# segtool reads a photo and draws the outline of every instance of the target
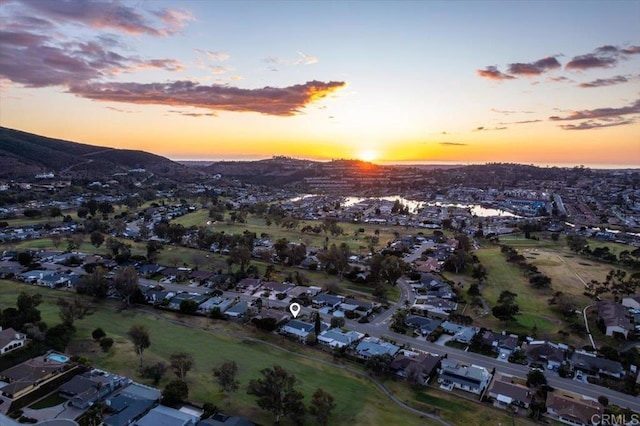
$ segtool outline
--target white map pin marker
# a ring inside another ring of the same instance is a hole
[[[301,307],[298,303],[292,303],[289,308],[290,311],[294,318],[296,318],[299,313],[300,313]]]

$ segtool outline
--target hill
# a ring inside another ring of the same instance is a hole
[[[186,167],[161,156],[141,151],[110,148],[85,144],[50,138],[3,127],[0,127],[0,177],[15,177],[32,176],[38,173],[51,172],[61,177],[74,178],[97,178],[109,176],[118,172],[125,172],[131,169],[142,168],[162,176],[176,176],[184,173],[189,174]]]

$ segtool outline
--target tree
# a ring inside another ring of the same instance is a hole
[[[149,333],[146,327],[143,325],[133,324],[128,332],[128,336],[134,345],[135,350],[140,360],[140,367],[142,367],[142,356],[145,349],[149,347],[151,343]]]
[[[317,311],[315,315],[314,326],[314,332],[316,337],[316,339],[321,332],[322,328],[322,327],[320,314]]]
[[[129,266],[118,270],[114,277],[114,285],[117,291],[118,290],[125,300],[128,307],[131,303],[132,298],[138,290],[138,282],[139,278],[137,272],[133,266]]]
[[[476,283],[472,283],[469,287],[467,291],[467,293],[471,296],[479,296],[481,293],[479,287],[480,286]]]
[[[146,245],[147,255],[147,260],[151,263],[157,262],[160,251],[164,250],[164,245],[161,241],[155,240],[149,240]]]
[[[37,307],[42,301],[42,297],[39,293],[29,294],[25,292],[21,292],[18,297],[16,303],[16,308],[9,307],[4,309],[0,318],[0,325],[4,328],[13,328],[16,330],[21,330],[25,324],[29,323],[33,324],[38,323],[41,319],[41,315]]]
[[[106,335],[105,331],[101,328],[96,328],[92,333],[92,338],[97,341],[98,341],[104,337],[106,336]]]
[[[193,367],[194,363],[194,359],[192,355],[188,353],[184,352],[178,352],[170,355],[170,365],[176,375],[178,379],[184,382],[186,378],[186,375],[191,368]]]
[[[387,301],[387,292],[385,287],[381,284],[377,284],[374,289],[372,293],[372,294],[379,302],[383,303]]]
[[[332,317],[330,323],[331,328],[340,328],[344,326],[345,324],[345,319],[342,317]]]
[[[28,266],[32,263],[33,259],[33,254],[29,251],[26,251],[18,253],[17,258],[18,261],[20,265],[24,266]]]
[[[244,273],[247,266],[251,260],[251,251],[246,247],[242,245],[237,245],[231,249],[228,259],[228,263],[231,265],[235,263],[239,264],[239,269],[241,273]]]
[[[492,308],[492,312],[495,317],[503,321],[507,322],[514,319],[519,312],[519,306],[515,303],[515,299],[517,296],[517,294],[504,289],[501,293],[498,299],[498,304]]]
[[[146,367],[141,370],[141,377],[151,379],[154,385],[158,385],[158,384],[166,372],[168,366],[163,362],[159,362],[157,363]]]
[[[257,403],[259,407],[274,414],[276,424],[279,424],[280,420],[283,415],[290,417],[293,421],[300,420],[304,416],[305,408],[302,401],[304,397],[302,393],[294,387],[297,383],[296,377],[281,367],[277,365],[271,368],[267,368],[260,371],[262,378],[250,380],[247,393],[257,397]]]
[[[82,276],[82,280],[80,284],[77,288],[77,291],[81,294],[86,294],[92,296],[96,299],[103,299],[107,297],[109,288],[107,280],[105,276],[106,272],[104,268],[100,266],[98,266],[89,274]]]
[[[168,383],[165,387],[162,393],[162,398],[161,403],[167,406],[174,407],[178,405],[187,399],[189,391],[188,385],[183,381],[179,380],[175,380]]]
[[[546,288],[550,288],[551,286],[551,278],[541,273],[538,273],[530,277],[529,282],[532,286],[539,289]]]
[[[237,380],[238,370],[238,364],[234,361],[227,361],[222,364],[217,368],[213,368],[213,374],[216,378],[221,388],[221,390],[227,393],[229,401],[231,400],[231,394],[239,389],[239,381]]]
[[[90,240],[92,245],[98,248],[104,243],[105,239],[104,235],[101,232],[97,231],[93,231],[90,235]]]
[[[547,384],[547,380],[545,376],[541,371],[535,370],[531,370],[527,375],[527,386],[530,387],[540,387]]]
[[[588,244],[587,240],[585,238],[578,235],[569,235],[566,237],[566,241],[571,251],[578,253],[579,252],[583,250]]]
[[[602,395],[600,395],[597,399],[599,403],[605,407],[607,407],[609,404],[609,400],[606,396]]]
[[[390,370],[390,365],[394,358],[388,353],[374,355],[368,358],[365,364],[366,369],[370,371],[374,374],[382,376],[387,374]]]
[[[183,299],[180,303],[179,309],[181,313],[190,315],[195,314],[198,308],[199,304],[195,300],[191,299]]]
[[[67,346],[71,340],[76,329],[71,325],[62,323],[48,329],[45,334],[46,344],[51,348],[57,351],[64,352]]]
[[[59,315],[63,323],[71,327],[76,319],[82,319],[86,316],[92,314],[94,311],[93,307],[80,297],[76,296],[71,302],[62,298],[58,298],[57,304],[60,308]]]
[[[481,264],[477,264],[473,269],[472,273],[472,277],[478,280],[478,284],[481,284],[483,280],[485,280],[487,276],[487,271],[485,267]]]
[[[103,352],[108,352],[112,346],[113,346],[114,342],[113,338],[108,337],[104,337],[100,339],[99,344]]]
[[[323,425],[327,425],[331,413],[336,407],[335,401],[332,395],[320,388],[319,388],[313,393],[309,408],[309,413],[314,416],[318,424]]]

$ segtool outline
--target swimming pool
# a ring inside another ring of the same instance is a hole
[[[69,357],[59,354],[51,354],[47,356],[47,359],[53,361],[61,363],[65,363],[69,361]]]

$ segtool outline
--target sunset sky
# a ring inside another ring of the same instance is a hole
[[[379,162],[445,162],[468,163],[505,162],[580,165],[616,165],[640,167],[640,1],[391,1],[162,1],[0,0],[0,125],[41,135],[103,146],[144,150],[175,159],[255,159],[281,155],[312,159],[357,158]]]

